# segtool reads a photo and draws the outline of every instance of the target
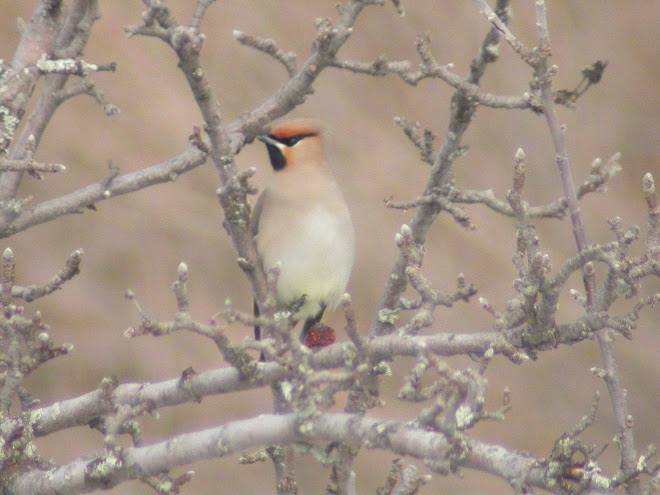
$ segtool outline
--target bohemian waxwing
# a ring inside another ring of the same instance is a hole
[[[304,302],[294,316],[294,320],[305,320],[300,339],[309,346],[315,344],[305,341],[310,329],[319,323],[326,308],[331,309],[337,306],[346,289],[354,261],[354,231],[347,204],[329,168],[323,147],[322,132],[324,127],[320,122],[309,119],[297,119],[275,126],[269,134],[257,137],[266,145],[273,171],[271,179],[257,200],[250,229],[255,237],[259,260],[266,272],[279,262],[280,269],[276,290],[277,304],[284,309],[304,296]],[[255,326],[255,338],[260,339],[260,328]],[[334,341],[334,331],[331,338],[325,345]],[[259,311],[255,302],[255,315]]]

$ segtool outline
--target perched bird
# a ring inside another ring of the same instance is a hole
[[[280,268],[276,290],[277,302],[280,307],[288,307],[304,296],[303,304],[294,315],[295,321],[304,320],[301,341],[309,347],[332,344],[335,334],[326,344],[316,344],[310,330],[319,324],[325,310],[336,307],[347,286],[354,260],[354,231],[347,204],[328,166],[323,146],[323,124],[310,119],[297,119],[276,126],[266,135],[257,136],[265,143],[274,173],[256,203],[251,225],[260,262],[266,272],[279,262]],[[255,338],[260,339],[260,328],[255,326]],[[259,313],[255,301],[255,314]]]

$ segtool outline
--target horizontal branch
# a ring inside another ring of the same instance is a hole
[[[23,210],[7,225],[0,231],[0,237],[7,237],[36,225],[44,223],[64,215],[80,213],[86,208],[93,207],[95,203],[117,196],[137,191],[156,184],[173,181],[180,175],[201,165],[206,161],[206,154],[196,147],[191,146],[179,156],[148,168],[89,185],[67,195],[43,202],[35,206]]]
[[[297,414],[271,414],[227,423],[218,427],[181,435],[149,446],[122,449],[47,470],[36,469],[18,476],[9,489],[15,495],[35,495],[57,493],[83,493],[100,488],[107,489],[129,479],[157,474],[175,467],[209,459],[224,457],[249,449],[273,444],[316,443],[340,443],[352,445],[367,444],[374,448],[388,450],[398,455],[406,455],[425,460],[432,466],[452,455],[451,444],[443,434],[412,427],[404,422],[379,420],[359,415],[324,413],[301,425]],[[520,480],[526,486],[536,486],[558,494],[562,492],[555,478],[556,474],[544,463],[527,454],[471,439],[463,439],[463,450],[465,454],[459,464],[465,467],[485,471],[508,480]],[[603,487],[609,480],[602,476],[592,482],[594,487]]]
[[[0,163],[0,172],[11,171],[32,172],[56,173],[65,171],[66,169],[65,165],[54,163],[46,163],[36,162],[32,160],[2,160]]]
[[[72,59],[58,59],[52,60],[48,59],[47,55],[43,54],[41,58],[36,62],[36,66],[42,75],[51,74],[60,74],[75,75],[81,77],[85,77],[94,72],[106,71],[115,72],[116,68],[116,63],[102,64],[92,64],[80,59],[76,60]]]
[[[519,364],[528,359],[530,335],[547,335],[550,339],[537,342],[533,352],[552,349],[561,344],[573,344],[589,338],[597,331],[613,324],[606,311],[615,298],[608,298],[608,302],[597,314],[589,314],[575,320],[554,325],[550,328],[538,328],[535,323],[516,320],[516,305],[512,305],[511,315],[502,315],[501,332],[478,332],[458,334],[440,332],[429,336],[408,336],[395,333],[359,343],[359,352],[354,342],[341,342],[314,353],[309,360],[309,365],[315,370],[336,368],[345,366],[348,358],[359,353],[368,355],[371,362],[389,361],[398,356],[418,356],[427,352],[442,356],[465,355],[491,357],[498,353]],[[255,372],[247,375],[232,367],[210,371],[180,379],[175,379],[153,384],[128,384],[117,387],[110,395],[104,391],[98,391],[32,411],[29,422],[37,438],[59,430],[87,424],[95,418],[111,413],[115,407],[122,405],[131,407],[149,405],[150,410],[199,400],[207,395],[233,392],[265,386],[283,378],[287,373],[285,369],[274,363],[255,363]],[[617,246],[617,242],[604,246],[596,245],[563,264],[556,279],[546,281],[543,285],[551,288],[562,286],[571,274],[589,262],[601,260],[612,265],[609,270],[623,270],[624,263],[615,263],[606,256]],[[18,418],[0,423],[0,435],[4,438],[14,437],[22,426]],[[390,313],[383,309],[378,315],[379,320],[395,322],[398,311]],[[73,263],[68,272],[75,273],[80,253],[75,251],[67,264]],[[634,276],[634,281],[645,274],[641,273]],[[634,328],[634,321],[627,325]]]
[[[457,190],[452,193],[451,200],[456,203],[469,204],[483,204],[494,211],[507,216],[514,217],[515,215],[513,210],[507,201],[497,198],[493,190],[489,189],[484,191],[470,190]],[[564,198],[559,198],[545,205],[529,206],[526,213],[529,218],[554,218],[561,219],[565,217],[567,206],[566,202]]]
[[[382,56],[373,62],[367,63],[348,60],[334,60],[330,66],[337,68],[368,75],[375,76],[398,75],[405,83],[415,86],[424,79],[440,79],[481,105],[493,108],[523,109],[531,107],[531,99],[526,95],[498,95],[486,92],[477,85],[470,82],[452,71],[452,64],[442,65],[430,58],[429,63],[423,63],[417,71],[411,70],[411,64],[407,61],[389,61]]]
[[[368,352],[378,357],[393,356],[419,356],[425,349],[440,356],[467,355],[482,355],[490,349],[499,354],[505,352],[509,346],[501,336],[495,332],[481,332],[472,334],[454,334],[444,333],[428,336],[403,337],[395,335],[383,336],[368,342]]]
[[[498,198],[492,189],[484,190],[462,190],[453,186],[444,193],[440,188],[410,201],[394,202],[390,197],[385,200],[388,207],[405,210],[425,205],[434,204],[449,212],[456,218],[456,214],[451,211],[452,204],[483,204],[497,213],[512,217],[516,215],[507,201]],[[576,190],[577,198],[580,199],[589,193],[604,192],[609,181],[621,172],[622,168],[620,164],[621,154],[616,152],[603,164],[602,159],[597,159],[592,163],[590,173],[583,183]],[[526,214],[528,218],[550,218],[563,219],[568,209],[567,200],[562,196],[546,204],[526,207]],[[424,150],[429,147],[428,138],[424,139],[419,135],[418,123],[406,123],[405,128],[409,137],[419,149]],[[423,154],[431,155],[433,151],[427,149]],[[459,220],[463,219],[458,215]]]
[[[186,379],[185,383],[179,378],[151,384],[139,383],[125,384],[117,386],[109,397],[105,390],[96,390],[75,398],[61,401],[48,406],[32,411],[31,418],[35,437],[42,437],[64,429],[86,425],[95,418],[112,413],[114,406],[136,406],[149,403],[154,410],[163,407],[173,406],[199,400],[206,396],[247,390],[273,383],[283,378],[286,370],[274,363],[261,364],[259,378],[251,381],[241,379],[240,373],[234,368],[228,367],[198,373]],[[15,418],[4,421],[0,426],[0,437],[11,438],[21,427],[20,420]]]
[[[281,366],[273,362],[259,364],[258,372],[249,378],[242,377],[241,372],[232,367],[223,368],[202,372],[186,378],[185,387],[179,378],[156,383],[139,383],[118,385],[109,398],[107,392],[98,390],[31,411],[31,421],[35,437],[41,437],[63,429],[85,425],[95,418],[112,412],[113,408],[121,405],[133,407],[147,403],[154,409],[182,404],[211,395],[229,393],[252,389],[271,384],[283,378],[288,372]],[[500,334],[493,332],[468,334],[441,334],[417,337],[388,335],[364,344],[364,352],[371,354],[377,359],[391,359],[396,356],[416,356],[427,350],[439,355],[448,356],[463,354],[482,355],[491,349],[493,353],[508,355],[515,352]],[[316,369],[330,369],[345,365],[347,357],[356,354],[356,346],[350,342],[344,342],[323,349],[312,356],[309,363]],[[0,437],[7,438],[16,433],[21,426],[18,419],[9,419],[0,424]]]

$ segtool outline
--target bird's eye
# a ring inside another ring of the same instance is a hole
[[[299,143],[302,140],[306,138],[318,135],[314,133],[310,133],[308,134],[301,134],[286,138],[278,138],[272,137],[284,145],[288,147],[292,147]]]
[[[291,147],[296,145],[304,136],[295,136],[290,138],[289,138],[282,141],[286,146]]]

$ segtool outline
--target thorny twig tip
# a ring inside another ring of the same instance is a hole
[[[8,262],[12,262],[14,259],[13,254],[13,250],[12,252],[11,248],[7,247],[3,253],[3,261]]]

